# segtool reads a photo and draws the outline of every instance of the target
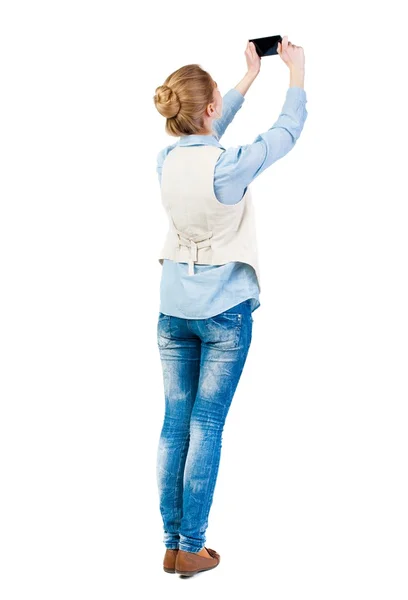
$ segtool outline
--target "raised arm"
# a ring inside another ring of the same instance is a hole
[[[238,111],[241,107],[244,101],[244,96],[235,88],[231,88],[223,97],[223,104],[222,115],[220,118],[213,121],[212,128],[213,133],[219,141],[232,121]]]
[[[307,98],[304,89],[304,66],[305,62],[303,48],[292,44],[286,35],[278,45],[278,53],[290,70],[290,86],[287,91],[285,103],[277,120],[269,130],[257,136],[253,143],[248,145],[239,147],[236,154],[236,174],[242,172],[241,182],[245,187],[256,177],[268,167],[289,152],[294,146],[302,131],[308,113],[306,107]]]
[[[217,197],[223,204],[234,204],[240,200],[249,184],[272,164],[287,154],[295,145],[300,135],[307,116],[306,104],[307,100],[305,91],[301,87],[294,86],[288,88],[285,101],[280,115],[270,129],[258,135],[253,143],[229,148],[223,152],[220,158],[221,162],[218,173],[221,180],[229,182],[229,186],[223,186],[219,190],[216,185]]]
[[[224,170],[232,188],[238,191],[234,194],[225,194],[221,193],[217,196],[221,202],[232,204],[238,201],[242,196],[247,186],[268,167],[284,156],[293,148],[301,133],[307,116],[306,104],[307,100],[304,88],[304,57],[302,48],[291,45],[286,36],[278,47],[278,51],[281,57],[290,69],[290,84],[282,110],[277,120],[268,130],[258,135],[252,144],[228,148],[221,157],[220,174]]]
[[[223,110],[221,118],[214,121],[212,128],[214,134],[219,141],[225,131],[237,112],[241,107],[244,101],[244,97],[249,88],[259,73],[260,69],[260,58],[256,52],[255,47],[253,43],[248,42],[245,53],[247,64],[247,72],[238,84],[227,93],[223,98]]]

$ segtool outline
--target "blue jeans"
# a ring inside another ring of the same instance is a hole
[[[157,341],[162,366],[165,403],[165,414],[160,436],[157,458],[157,481],[166,548],[179,549],[190,552],[199,552],[205,545],[209,511],[211,506],[219,467],[224,423],[244,366],[251,341],[253,321],[249,299],[221,313],[208,319],[185,319],[159,313],[157,328]]]

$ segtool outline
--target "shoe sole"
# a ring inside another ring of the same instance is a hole
[[[193,571],[182,571],[175,569],[175,573],[176,573],[179,575],[185,576],[189,577],[201,572],[203,572],[216,568],[219,564],[218,562],[217,564],[211,567],[200,569]]]
[[[167,573],[175,573],[175,569],[174,569],[163,567],[163,570]]]

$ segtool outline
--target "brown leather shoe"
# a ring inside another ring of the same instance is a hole
[[[220,561],[220,555],[215,550],[205,547],[211,558],[199,555],[197,553],[187,552],[180,549],[177,554],[175,566],[175,572],[180,575],[187,576],[191,576],[199,572],[209,570],[217,567]]]
[[[178,549],[166,549],[165,556],[164,554],[163,567],[164,571],[168,573],[175,573],[175,564],[177,555],[179,551]]]

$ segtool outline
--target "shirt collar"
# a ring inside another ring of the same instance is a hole
[[[190,134],[192,135],[181,136],[178,145],[182,146],[197,145],[210,145],[225,149],[220,143],[214,134],[203,135],[199,134]]]

